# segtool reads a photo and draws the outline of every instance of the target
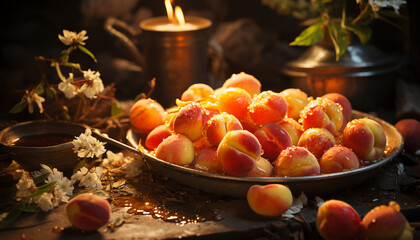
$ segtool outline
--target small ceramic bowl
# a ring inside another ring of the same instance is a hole
[[[0,147],[11,154],[13,159],[23,167],[26,171],[32,171],[41,169],[40,163],[48,166],[56,168],[64,172],[71,170],[75,167],[79,160],[73,149],[72,139],[85,131],[85,127],[74,123],[59,121],[30,121],[17,124],[4,128],[0,133]],[[40,144],[43,140],[44,144]]]

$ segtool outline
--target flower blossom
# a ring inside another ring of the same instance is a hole
[[[66,98],[70,99],[74,97],[77,93],[76,88],[73,84],[73,73],[69,73],[69,78],[65,79],[63,76],[62,82],[58,84],[58,89],[63,92]]]
[[[398,11],[401,5],[406,4],[406,0],[369,0],[369,4],[371,5],[373,11],[376,12],[380,10],[380,8],[393,7],[396,13],[400,13]]]
[[[26,100],[28,104],[28,112],[32,114],[34,111],[33,104],[36,103],[39,109],[40,113],[43,113],[44,109],[42,104],[45,100],[44,98],[40,96],[35,92],[34,91],[31,95],[26,89]]]
[[[102,168],[98,167],[96,169],[95,167],[95,172],[88,172],[84,175],[80,181],[79,186],[85,187],[91,190],[101,190],[102,188],[102,184],[101,180],[100,180],[104,170]]]
[[[37,202],[39,207],[40,207],[42,211],[48,211],[53,209],[54,208],[53,201],[53,197],[52,193],[44,193],[35,201]]]
[[[33,180],[26,171],[23,171],[20,179],[16,185],[17,190],[16,195],[17,198],[20,198],[25,197],[31,194],[33,189],[35,188],[35,184]]]
[[[106,150],[104,147],[105,143],[101,142],[95,138],[91,135],[92,133],[90,129],[89,128],[85,130],[85,133],[83,133],[73,141],[74,148],[73,149],[75,153],[77,153],[78,157],[85,158],[83,157],[92,158],[95,156],[98,157],[102,155],[102,154],[106,152]]]
[[[91,71],[90,69],[87,71],[83,71],[83,75],[85,79],[87,82],[80,87],[79,92],[84,94],[87,98],[92,99],[96,98],[95,94],[96,95],[104,90],[104,86],[101,78],[100,77],[100,73],[97,71]]]
[[[78,33],[72,31],[64,30],[63,31],[63,35],[58,35],[59,38],[62,43],[68,46],[73,45],[77,45],[77,44],[81,45],[85,45],[85,43],[84,41],[88,39],[88,36],[85,36],[87,32],[84,30]]]

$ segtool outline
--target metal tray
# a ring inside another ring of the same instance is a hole
[[[241,198],[245,197],[248,190],[251,186],[256,184],[261,185],[276,183],[286,185],[289,187],[295,196],[299,195],[302,190],[305,194],[312,195],[322,195],[336,193],[345,191],[362,183],[372,176],[386,164],[393,160],[401,151],[403,146],[403,139],[401,135],[395,127],[383,120],[368,114],[353,110],[353,118],[369,118],[378,122],[383,128],[385,132],[387,140],[387,157],[370,165],[351,171],[329,174],[325,174],[313,176],[293,177],[238,177],[205,172],[190,168],[169,163],[146,153],[144,155],[147,162],[153,167],[171,179],[187,186],[208,192],[233,197],[237,197]],[[130,145],[137,148],[140,138],[134,131],[129,130],[126,137]]]

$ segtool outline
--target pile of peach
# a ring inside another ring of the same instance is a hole
[[[298,89],[287,89],[280,92],[262,91],[260,81],[246,73],[234,74],[225,81],[222,87],[215,90],[205,84],[195,84],[190,86],[176,102],[176,106],[165,111],[159,103],[151,99],[141,99],[132,106],[130,113],[130,121],[133,128],[147,136],[143,143],[148,151],[160,159],[177,165],[193,167],[205,171],[236,176],[261,177],[276,176],[280,177],[303,176],[332,173],[357,169],[366,162],[377,160],[384,154],[386,143],[385,133],[380,125],[373,120],[365,118],[352,120],[352,108],[348,99],[342,95],[333,93],[315,99]]]

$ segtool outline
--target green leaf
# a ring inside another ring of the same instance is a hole
[[[145,98],[146,96],[146,94],[145,93],[141,93],[139,94],[135,97],[133,101],[136,102],[141,99]]]
[[[79,162],[76,166],[73,171],[73,175],[74,174],[79,170],[85,165],[85,162],[86,158],[85,158]]]
[[[48,98],[49,97],[51,99],[57,99],[57,91],[52,87],[48,87],[50,88],[47,88],[46,87],[45,92]]]
[[[44,87],[42,83],[41,83],[37,85],[35,91],[38,95],[42,95],[44,92]]]
[[[28,105],[26,100],[22,100],[21,102],[17,104],[10,110],[9,109],[9,113],[16,113],[14,114],[22,112]]]
[[[329,22],[328,27],[328,31],[332,41],[334,45],[336,56],[336,60],[338,61],[341,56],[346,52],[346,49],[349,43],[349,37],[347,32],[345,29],[341,27],[340,23],[333,22]]]
[[[324,33],[323,29],[322,24],[321,22],[318,22],[314,24],[305,29],[299,36],[295,38],[295,40],[291,43],[288,45],[295,46],[309,46],[319,42],[320,41],[324,38]]]
[[[56,183],[57,182],[53,181],[37,188],[33,193],[25,197],[27,199],[33,198],[37,198],[41,196],[43,194],[48,192],[54,188]]]
[[[81,45],[77,45],[78,48],[83,52],[89,56],[96,62],[97,62],[96,58],[95,57],[88,49]]]
[[[35,213],[40,211],[41,210],[40,207],[32,205],[21,205],[19,206],[18,206],[20,210],[24,212]]]
[[[39,185],[38,184],[43,182],[48,177],[50,173],[47,173],[43,174],[37,177],[33,178],[33,180],[35,184],[35,185]]]
[[[21,215],[22,211],[19,207],[19,205],[18,205],[14,207],[8,212],[8,213],[6,217],[0,222],[2,224],[11,224],[16,221],[19,217]]]
[[[124,111],[123,110],[119,102],[120,101],[114,100],[113,99],[111,106],[111,116],[118,119]]]
[[[363,25],[353,25],[349,26],[345,26],[345,28],[352,32],[359,38],[361,43],[364,44],[368,42],[372,35],[372,30],[369,26]]]

